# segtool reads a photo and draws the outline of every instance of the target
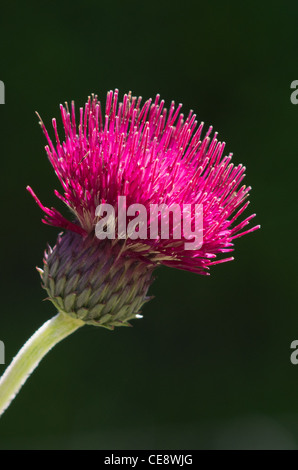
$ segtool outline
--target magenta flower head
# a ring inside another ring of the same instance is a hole
[[[62,187],[62,193],[54,192],[68,207],[70,214],[67,219],[55,208],[48,209],[39,200],[30,187],[27,188],[45,214],[43,222],[61,228],[56,245],[45,252],[43,269],[39,269],[43,285],[50,299],[58,310],[58,314],[39,328],[21,349],[0,379],[0,411],[1,415],[44,355],[58,342],[85,324],[90,324],[112,329],[116,326],[128,326],[130,320],[141,316],[140,309],[149,298],[147,294],[155,267],[162,265],[208,275],[211,266],[230,260],[236,238],[256,230],[260,226],[246,227],[255,214],[242,218],[247,205],[250,188],[242,185],[245,169],[242,165],[234,166],[231,162],[232,155],[223,156],[225,144],[218,141],[216,132],[211,138],[212,127],[202,138],[203,123],[197,125],[196,117],[191,110],[186,119],[180,112],[181,104],[176,109],[173,101],[168,112],[158,94],[154,102],[149,100],[141,107],[141,98],[124,95],[122,102],[118,103],[118,90],[108,92],[104,116],[97,96],[90,97],[76,120],[74,102],[71,108],[60,106],[65,138],[59,138],[56,122],[53,118],[55,143],[50,137],[41,119],[40,123],[47,140],[46,152]]]
[[[70,218],[65,218],[57,209],[44,207],[30,187],[28,189],[45,214],[43,222],[63,229],[64,233],[58,237],[57,245],[45,253],[44,266],[40,272],[44,287],[47,291],[50,299],[59,310],[84,322],[109,328],[128,324],[129,320],[139,316],[140,307],[148,300],[147,294],[154,268],[161,265],[192,271],[201,274],[209,274],[210,266],[234,259],[228,255],[233,249],[235,239],[258,228],[246,228],[254,214],[239,222],[239,218],[247,207],[250,187],[241,186],[245,170],[243,165],[234,166],[231,162],[232,155],[223,156],[225,144],[218,141],[216,132],[211,138],[212,126],[202,138],[203,123],[197,125],[196,116],[191,110],[186,119],[172,101],[168,112],[164,107],[164,101],[157,95],[154,102],[150,99],[141,107],[141,99],[125,93],[122,102],[118,103],[118,90],[108,92],[104,116],[97,96],[91,96],[79,113],[78,124],[73,101],[70,109],[60,106],[65,136],[63,140],[59,138],[56,121],[52,119],[56,143],[51,139],[42,121],[40,123],[47,140],[46,152],[64,191],[55,195],[64,202],[71,212]]]

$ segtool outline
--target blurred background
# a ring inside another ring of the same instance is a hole
[[[42,362],[0,421],[0,449],[280,449],[298,449],[298,367],[290,363],[290,343],[298,338],[297,292],[297,235],[298,106],[291,104],[291,81],[298,79],[297,2],[205,2],[197,1],[105,2],[87,1],[2,2],[0,16],[0,78],[6,86],[6,103],[0,107],[1,171],[1,288],[0,338],[6,345],[6,365],[32,333],[56,312],[51,303],[42,301],[45,297],[35,265],[41,265],[45,243],[54,244],[58,230],[41,224],[42,213],[25,189],[29,183],[47,206],[55,205],[66,214],[52,192],[60,187],[44,151],[45,140],[35,114],[37,109],[48,128],[53,116],[59,117],[59,103],[74,99],[78,109],[93,91],[104,103],[107,90],[119,88],[121,95],[130,90],[145,100],[159,93],[166,102],[182,102],[184,114],[194,108],[199,120],[212,125],[233,155],[234,162],[247,165],[246,183],[252,186],[250,212],[257,212],[256,221],[263,229],[236,241],[235,261],[214,267],[209,278],[168,268],[159,269],[150,291],[156,298],[143,308],[144,319],[134,322],[134,328],[119,328],[113,331],[86,326],[54,348]],[[0,365],[0,376],[6,366]]]

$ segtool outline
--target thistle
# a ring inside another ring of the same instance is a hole
[[[46,249],[42,269],[38,269],[48,297],[58,310],[59,314],[40,328],[20,351],[0,380],[0,413],[4,411],[23,383],[49,349],[64,337],[86,324],[112,329],[116,326],[128,326],[130,321],[141,316],[141,308],[150,298],[146,295],[153,279],[152,273],[158,266],[163,265],[207,275],[211,266],[234,259],[228,254],[234,250],[234,239],[256,230],[259,226],[246,228],[255,213],[238,222],[249,203],[247,199],[251,188],[240,184],[244,178],[245,166],[231,164],[232,155],[223,156],[225,144],[217,140],[217,132],[212,136],[212,126],[202,138],[203,123],[197,125],[196,116],[191,110],[186,119],[172,101],[168,112],[159,96],[141,106],[141,98],[124,95],[122,102],[118,104],[118,90],[108,92],[104,116],[97,96],[92,95],[76,117],[74,103],[60,107],[65,136],[62,143],[58,133],[56,119],[52,120],[55,138],[55,144],[51,139],[40,117],[40,124],[47,140],[46,152],[62,187],[62,192],[55,191],[56,196],[65,203],[71,214],[67,219],[57,209],[44,206],[29,186],[28,189],[44,213],[43,223],[61,228],[55,247]],[[199,231],[202,242],[186,249],[186,240],[197,238]],[[152,226],[159,227],[166,222],[166,233],[152,232]],[[191,208],[200,208],[201,225],[197,231],[197,212]],[[102,214],[110,207],[114,218]]]

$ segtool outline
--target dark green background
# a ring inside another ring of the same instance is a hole
[[[53,116],[59,117],[58,103],[75,99],[78,108],[93,91],[104,101],[108,90],[117,87],[121,94],[130,91],[147,99],[159,92],[169,105],[170,101],[182,102],[185,114],[191,107],[207,125],[212,124],[234,155],[234,163],[244,163],[247,168],[246,183],[252,186],[250,211],[257,213],[256,223],[262,224],[262,230],[236,241],[235,261],[214,267],[209,278],[166,268],[158,270],[151,292],[156,298],[144,308],[144,319],[133,323],[135,327],[110,331],[86,326],[57,346],[43,361],[0,421],[0,448],[134,449],[245,448],[298,448],[298,367],[290,363],[290,343],[298,337],[297,292],[297,226],[298,107],[290,103],[290,83],[298,77],[298,5],[293,2],[128,2],[72,1],[14,2],[0,3],[0,78],[6,84],[6,104],[0,107],[1,169],[1,292],[0,339],[5,342],[7,365],[30,334],[55,313],[52,304],[41,301],[45,297],[35,266],[40,265],[46,242],[54,244],[58,230],[41,224],[41,212],[24,188],[30,183],[46,205],[58,205],[52,189],[60,187],[44,151],[45,141],[33,111],[38,110],[49,128]]]

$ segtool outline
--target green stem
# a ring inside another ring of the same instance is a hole
[[[58,313],[57,315],[42,325],[24,345],[8,367],[0,379],[0,416],[1,416],[18,392],[29,376],[38,365],[41,360],[53,346],[79,328],[84,325],[83,321],[76,319],[62,313]]]

